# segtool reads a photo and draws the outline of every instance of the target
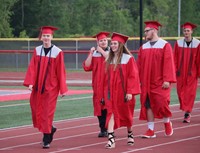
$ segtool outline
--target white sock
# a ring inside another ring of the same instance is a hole
[[[171,122],[170,121],[169,117],[166,118],[165,116],[163,119],[164,124],[165,123]]]
[[[154,122],[148,122],[147,125],[148,123],[148,128],[152,130],[154,130]]]

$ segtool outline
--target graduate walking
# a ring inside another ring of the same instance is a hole
[[[99,118],[98,119],[100,130],[98,137],[107,137],[107,130],[105,127],[106,118],[107,110],[105,106],[104,94],[103,89],[104,89],[104,85],[105,67],[105,60],[109,53],[110,49],[108,45],[108,37],[110,33],[108,32],[103,31],[101,32],[92,37],[96,38],[97,46],[95,47],[91,47],[89,54],[87,58],[83,63],[83,67],[85,71],[92,71],[92,80],[93,96],[93,100],[94,116],[96,116]]]
[[[137,65],[134,58],[130,52],[126,47],[125,44],[129,37],[118,33],[113,33],[111,39],[111,45],[110,43],[111,50],[107,59],[106,60],[106,75],[104,83],[106,85],[104,86],[105,104],[107,109],[106,126],[108,130],[108,141],[105,147],[108,149],[115,148],[115,139],[114,130],[115,130],[121,127],[127,127],[127,145],[134,145],[134,140],[132,128],[135,104],[136,100],[135,99],[135,95],[140,94],[140,87],[138,70]]]
[[[57,129],[53,125],[53,121],[54,115],[56,108],[57,98],[60,91],[61,97],[65,96],[67,91],[66,78],[66,74],[63,53],[61,49],[51,43],[53,36],[54,31],[58,28],[51,26],[43,26],[40,30],[40,35],[39,37],[43,43],[43,44],[35,48],[32,58],[27,70],[24,82],[24,86],[27,86],[30,91],[31,89],[30,103],[32,115],[33,126],[43,133],[43,148],[49,148],[51,143],[53,139],[53,136]]]
[[[176,82],[175,69],[172,48],[170,44],[166,41],[158,37],[158,30],[161,25],[158,21],[146,21],[145,23],[146,25],[144,31],[147,42],[140,47],[138,57],[138,65],[141,84],[141,94],[140,99],[141,105],[140,116],[140,120],[147,120],[148,129],[144,135],[142,135],[142,138],[155,138],[156,136],[154,132],[154,122],[155,118],[163,119],[165,130],[165,135],[170,137],[173,133],[172,122],[169,120],[172,115],[169,107],[170,99],[170,89],[171,83]]]
[[[196,95],[198,79],[199,76],[200,78],[200,41],[192,36],[193,30],[197,27],[194,23],[187,22],[182,25],[181,26],[183,30],[183,32],[184,38],[182,38],[176,41],[174,48],[174,57],[176,69],[177,85],[177,92],[180,104],[180,109],[184,111],[185,112],[183,122],[186,123],[190,123],[191,118],[191,114],[193,107]]]

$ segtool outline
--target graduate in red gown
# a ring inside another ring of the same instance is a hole
[[[51,43],[53,36],[53,32],[58,28],[50,26],[41,27],[40,36],[39,36],[43,44],[35,48],[32,58],[27,70],[24,82],[24,86],[27,86],[31,91],[30,103],[32,114],[32,119],[34,127],[39,129],[39,131],[43,133],[43,148],[49,148],[51,143],[53,139],[53,135],[56,131],[56,129],[53,125],[53,121],[54,115],[56,108],[57,98],[60,92],[61,96],[65,96],[67,91],[66,78],[66,73],[65,69],[63,53],[61,49]]]
[[[166,41],[158,37],[158,29],[161,24],[156,21],[147,21],[144,31],[147,42],[140,47],[138,57],[138,66],[141,84],[141,95],[140,99],[141,103],[140,120],[147,120],[148,124],[148,129],[146,133],[141,137],[146,138],[155,138],[156,136],[154,132],[154,119],[156,118],[164,120],[165,132],[165,136],[171,136],[173,133],[172,123],[171,123],[169,118],[172,116],[169,106],[170,100],[170,84],[176,81],[175,71],[175,67],[173,58],[173,54],[171,45]]]
[[[98,135],[98,137],[107,137],[107,130],[105,127],[106,117],[107,111],[105,107],[104,101],[103,88],[104,84],[103,82],[105,73],[105,59],[107,56],[110,49],[108,45],[108,40],[107,36],[111,33],[103,31],[105,32],[100,32],[94,36],[92,37],[96,38],[97,42],[97,47],[92,47],[90,50],[90,52],[87,58],[83,63],[83,67],[85,71],[92,71],[92,80],[93,96],[93,100],[94,116],[97,116],[98,118],[100,130],[100,132]]]
[[[128,40],[128,36],[123,35],[118,33],[113,33],[111,40],[111,45],[110,43],[111,50],[108,57],[106,61],[106,69],[105,88],[105,102],[107,110],[106,126],[108,130],[108,142],[105,147],[109,149],[111,148],[115,148],[114,130],[123,126],[127,127],[127,132],[128,138],[127,145],[133,145],[134,143],[132,128],[135,103],[135,95],[140,94],[140,87],[138,70],[137,65],[134,58],[130,52],[125,46],[126,41]]]
[[[184,113],[185,111],[183,123],[188,123],[190,122],[191,114],[193,107],[196,95],[197,86],[200,69],[200,42],[197,38],[192,37],[193,29],[197,27],[197,26],[189,22],[187,22],[182,25],[184,37],[176,41],[174,48],[174,57],[177,75],[177,92],[180,104],[180,109],[184,111]]]

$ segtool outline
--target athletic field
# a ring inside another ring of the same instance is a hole
[[[171,109],[173,114],[172,121],[174,129],[174,135],[170,137],[164,137],[164,128],[162,120],[156,120],[155,127],[157,138],[149,140],[150,139],[141,139],[140,135],[144,133],[147,129],[146,122],[138,120],[140,104],[139,104],[139,96],[136,97],[137,101],[135,112],[133,129],[135,138],[135,146],[126,146],[126,128],[121,128],[116,130],[116,148],[109,150],[105,149],[104,146],[107,142],[107,138],[97,138],[98,133],[99,131],[97,118],[93,117],[92,96],[91,83],[90,85],[91,74],[82,74],[80,78],[77,72],[75,76],[71,74],[68,75],[69,91],[67,96],[63,98],[58,97],[57,110],[55,116],[55,121],[54,123],[58,130],[55,134],[54,140],[51,145],[50,149],[47,150],[41,149],[41,142],[42,134],[32,127],[31,115],[29,101],[30,92],[26,88],[19,85],[20,84],[14,86],[2,84],[0,88],[0,152],[31,153],[49,152],[54,153],[60,152],[79,153],[98,153],[102,152],[123,153],[135,152],[144,153],[187,153],[195,153],[200,152],[200,131],[199,133],[200,125],[200,89],[198,89],[194,109],[192,114],[191,123],[187,124],[182,123],[183,116],[183,112],[179,110],[179,108],[175,85],[173,85],[171,96]],[[18,76],[18,81],[22,79],[19,74]],[[79,82],[81,77],[83,82]],[[7,75],[7,81],[9,78]]]

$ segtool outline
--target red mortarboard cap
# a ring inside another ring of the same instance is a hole
[[[118,41],[122,43],[123,44],[125,44],[129,37],[130,36],[123,35],[119,33],[113,32],[112,36],[111,37],[112,41]]]
[[[197,27],[195,24],[188,22],[187,22],[182,25],[180,26],[185,29],[186,28],[188,28],[192,30],[193,29]]]
[[[53,36],[54,31],[59,29],[53,26],[43,26],[39,28],[41,29],[40,30],[39,39],[41,39],[42,34],[52,34]]]
[[[59,29],[53,26],[43,26],[43,28],[42,26],[40,30],[41,34],[53,34],[55,30],[57,30]]]
[[[100,32],[94,36],[93,37],[93,38],[97,38],[97,40],[101,40],[102,39],[107,38],[110,33],[111,32]]]
[[[145,21],[147,22],[143,22],[146,24],[145,29],[147,27],[154,28],[158,30],[158,27],[161,26],[162,26],[159,22],[155,21]]]

